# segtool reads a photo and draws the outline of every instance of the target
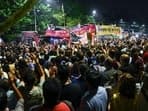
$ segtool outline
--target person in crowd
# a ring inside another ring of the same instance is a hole
[[[89,69],[88,65],[83,63],[84,64],[80,64],[79,67],[80,76],[77,80],[76,83],[79,84],[81,89],[82,95],[82,97],[87,90],[87,86],[85,81],[86,79],[86,74]]]
[[[24,71],[25,74],[24,75],[23,82],[24,80],[24,86],[20,86],[19,88],[21,92],[23,95],[25,102],[25,111],[28,111],[29,108],[34,105],[41,104],[42,102],[42,92],[41,87],[40,87],[36,85],[35,86],[36,79],[35,75],[32,70],[31,70],[28,68],[27,67]]]
[[[139,56],[139,49],[137,48],[133,48],[131,51],[131,55],[132,59],[131,63],[132,67],[130,68],[131,70],[131,74],[135,77],[136,81],[137,82],[141,82],[142,80],[142,79],[144,72],[144,62],[141,56]]]
[[[49,74],[49,77],[53,77],[53,78],[57,76],[57,69],[56,58],[52,58],[50,62],[49,61],[49,66],[48,70]]]
[[[9,79],[10,85],[13,90],[15,93],[17,97],[17,101],[18,100],[16,105],[14,111],[24,111],[24,100],[22,95],[18,88],[16,87],[15,78],[13,74],[14,73],[10,71],[10,73],[8,70],[9,75]],[[0,111],[9,111],[9,107],[6,106],[8,106],[8,102],[7,97],[6,90],[1,87],[0,88]]]
[[[79,69],[79,64],[80,66],[79,62],[74,62],[72,67],[71,70],[71,78],[72,82],[76,82],[77,80],[78,79],[79,79],[81,75]]]
[[[137,98],[137,106],[136,109],[137,107],[136,111],[147,111],[148,109],[148,75],[145,75],[144,78],[143,82],[144,82],[140,93]]]
[[[136,111],[135,109],[136,105],[136,82],[135,78],[130,75],[129,73],[126,73],[122,75],[119,81],[119,88],[117,93],[113,93],[112,97],[111,97],[109,110],[112,111]]]
[[[145,50],[144,48],[142,59],[143,57],[144,63],[144,70],[147,74],[148,72],[148,45],[145,45]]]
[[[104,65],[105,59],[105,54],[102,54],[102,53],[96,57],[96,61],[98,64],[94,66],[95,70],[97,70],[101,73],[105,71],[106,69]]]
[[[7,104],[7,95],[4,89],[0,88],[0,111],[8,111]]]
[[[102,111],[107,107],[109,101],[111,100],[111,105],[110,109],[113,110],[117,108],[122,109],[123,104],[126,103],[128,104],[127,110],[132,110],[132,108],[135,104],[135,89],[134,80],[142,85],[143,81],[143,77],[147,75],[148,70],[147,59],[147,38],[138,38],[134,40],[129,41],[129,38],[124,38],[122,39],[100,39],[98,44],[97,42],[94,46],[87,45],[78,44],[72,44],[72,48],[64,47],[57,47],[57,45],[52,44],[43,42],[36,47],[29,46],[29,45],[22,42],[15,44],[17,42],[5,43],[0,46],[1,50],[0,57],[0,88],[2,88],[1,93],[2,91],[1,98],[4,94],[5,99],[5,92],[7,92],[7,98],[8,100],[5,108],[2,109],[11,110],[15,108],[18,100],[19,105],[16,106],[21,107],[21,110],[28,111],[32,105],[36,105],[37,100],[41,109],[45,110],[55,109],[48,103],[48,99],[51,103],[55,101],[43,96],[43,92],[48,92],[43,86],[44,82],[49,78],[54,81],[58,81],[54,79],[59,78],[62,86],[62,90],[57,91],[61,91],[59,99],[56,98],[58,102],[52,106],[60,105],[61,101],[63,105],[64,100],[69,100],[77,111],[79,106],[82,111],[93,110],[97,111],[98,109]],[[147,98],[146,100],[147,92],[146,83],[145,81],[140,93],[137,98],[139,102],[136,101],[137,107],[138,110],[142,110],[143,106],[147,106]],[[11,97],[19,88],[22,96],[22,98],[18,92],[19,97],[14,101]],[[114,91],[107,95],[105,89],[101,87],[101,85]],[[7,69],[8,66],[9,68],[14,81],[9,81],[9,73],[10,73]],[[130,73],[131,75],[125,77],[123,73]],[[6,86],[9,82],[12,83],[8,87]],[[94,74],[88,71],[89,68]],[[120,72],[121,76],[123,75],[123,78],[117,73]],[[15,83],[16,87],[14,89],[14,84],[11,82]],[[46,108],[44,104],[48,104]],[[49,82],[55,84],[56,82]],[[95,74],[100,76],[94,76]],[[123,84],[129,84],[124,86]],[[20,90],[21,89],[26,90],[24,91]],[[47,101],[41,101],[46,99]],[[5,103],[5,100],[1,101]],[[92,76],[88,75],[91,73]],[[8,88],[11,86],[13,88]],[[62,46],[62,43],[59,44]],[[114,93],[113,96],[111,94]]]
[[[129,67],[130,69],[130,63],[129,65],[130,60],[130,56],[127,54],[122,54],[120,57],[120,63],[121,65],[119,69],[121,71],[127,73],[129,72],[130,74],[129,70],[130,72]]]
[[[93,70],[89,70],[87,73],[86,77],[86,81],[88,89],[82,98],[81,101],[79,110],[82,111],[106,111],[107,109],[108,99],[107,92],[105,88],[100,86],[101,78],[100,74],[97,71]]]
[[[80,85],[76,83],[72,83],[71,79],[70,78],[70,73],[68,67],[64,65],[60,65],[58,68],[58,77],[61,82],[62,86],[61,100],[67,100],[71,102],[72,102],[73,105],[75,109],[77,109],[79,105],[82,94],[81,90]]]
[[[32,107],[30,110],[31,111],[71,111],[70,107],[64,102],[60,101],[61,92],[62,88],[61,84],[59,80],[55,78],[48,78],[43,85],[43,91],[44,103],[40,105]]]
[[[114,79],[117,79],[115,77],[117,73],[117,69],[116,71],[113,67],[113,60],[109,57],[105,60],[104,64],[106,69],[102,74],[103,81],[102,79],[103,83],[103,85],[107,86],[110,85],[114,84]]]

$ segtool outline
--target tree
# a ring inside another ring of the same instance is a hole
[[[11,12],[7,14],[9,15],[10,13],[11,17],[10,15],[4,22],[0,23],[0,34],[6,31],[12,26],[19,20],[24,16],[26,15],[28,11],[30,11],[38,0],[26,0],[28,1],[25,0],[25,2],[23,6],[15,12],[12,11],[13,14],[11,15]],[[10,0],[3,1],[5,0],[2,1],[2,2],[7,4],[8,3],[11,7],[12,2],[13,4],[14,2],[17,4],[19,2],[15,2],[17,0],[8,1]],[[8,13],[10,9],[9,8],[5,9],[8,10]]]
[[[80,6],[79,2],[74,0],[62,0],[64,2],[61,2],[61,0],[53,0],[55,1],[53,3],[49,3],[47,4],[46,0],[1,0],[0,9],[3,9],[1,10],[0,11],[0,34],[4,33],[5,31],[5,34],[8,33],[10,34],[19,33],[24,30],[34,30],[35,24],[35,17],[36,15],[37,27],[37,31],[42,32],[43,32],[47,29],[47,25],[49,24],[53,24],[57,25],[64,26],[65,22],[68,27],[74,26],[78,24],[79,23],[84,24],[88,22],[88,19],[87,14],[84,7]],[[62,3],[63,5],[65,7],[62,7]]]

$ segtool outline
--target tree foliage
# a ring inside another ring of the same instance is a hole
[[[32,8],[38,0],[27,0],[25,4],[17,10],[15,11],[17,12],[11,12],[14,13],[5,20],[5,21],[0,24],[0,33],[2,33],[7,30],[19,20],[24,16],[25,16],[26,13],[32,9]],[[14,1],[14,0],[11,1],[16,3],[17,6],[17,2]],[[12,3],[10,1],[8,3]],[[12,4],[8,4],[10,5]],[[10,12],[9,14],[11,14]]]
[[[21,31],[28,30],[34,30],[35,24],[35,16],[36,18],[37,31],[42,32],[44,32],[46,29],[48,24],[53,24],[62,26],[63,25],[64,27],[64,24],[68,27],[74,26],[80,23],[82,24],[86,23],[91,20],[85,11],[85,8],[78,3],[78,1],[74,0],[53,0],[52,3],[47,3],[47,0],[1,0],[0,9],[0,33],[6,32],[9,33],[20,33]]]
[[[86,23],[87,19],[87,13],[85,12],[85,8],[81,5],[80,5],[78,1],[74,0],[64,0],[64,6],[67,19],[68,17],[67,24],[67,25],[71,25],[70,26],[79,24],[79,23],[83,24]]]

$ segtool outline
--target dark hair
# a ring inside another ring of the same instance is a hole
[[[0,111],[3,111],[7,106],[7,97],[6,93],[4,89],[0,88]]]
[[[124,65],[128,65],[129,63],[130,58],[129,55],[125,54],[122,54],[120,57],[120,62],[124,62]]]
[[[76,53],[76,58],[77,56],[79,61],[83,60],[84,56],[82,52],[81,53],[80,51]]]
[[[15,55],[13,53],[12,55],[8,55],[7,58],[8,62],[11,64],[15,62]]]
[[[70,75],[70,73],[68,67],[65,65],[59,65],[58,68],[58,77],[62,84],[63,86],[64,84],[68,79],[68,78]]]
[[[98,71],[96,71],[92,69],[88,70],[88,71],[86,75],[86,80],[91,87],[91,88],[95,89],[98,88],[98,87],[101,83],[101,76]]]
[[[97,59],[97,60],[100,64],[104,63],[105,59],[105,55],[104,54],[100,54]]]
[[[133,76],[132,76],[128,73],[125,74],[121,77],[120,82],[119,91],[121,95],[130,99],[133,99],[135,97],[136,93],[136,82]]]
[[[26,84],[32,86],[34,85],[36,78],[34,73],[31,69],[27,68],[23,71],[24,75],[23,79],[25,83]]]
[[[45,102],[44,101],[45,106],[49,108],[53,108],[58,102],[60,98],[61,92],[61,85],[59,80],[55,78],[48,78],[43,85],[43,94]]]
[[[74,63],[80,59],[76,56],[72,56],[71,58],[71,62]]]
[[[87,52],[87,56],[90,57],[92,56],[92,52],[90,50]]]
[[[79,67],[80,74],[83,76],[85,76],[87,71],[88,71],[89,67],[88,69],[88,65],[84,64],[80,64]]]
[[[17,68],[20,69],[20,70],[25,68],[29,66],[27,64],[25,60],[26,59],[20,59],[16,65]]]
[[[116,57],[115,56],[115,49],[109,49],[109,56],[112,58]]]
[[[131,51],[131,56],[134,57],[139,55],[139,48],[133,48]]]
[[[78,62],[75,62],[73,65],[72,69],[71,70],[71,74],[74,75],[79,75],[80,74],[79,70],[79,66]]]
[[[106,68],[110,68],[113,67],[113,62],[112,58],[108,57],[105,61],[104,64]]]
[[[65,56],[70,57],[72,56],[72,52],[71,49],[67,49],[65,52]]]
[[[64,55],[65,52],[63,51],[65,50],[59,49],[59,53],[60,55]]]
[[[49,52],[50,57],[51,56],[56,56],[57,55],[56,51],[52,50]]]
[[[0,88],[4,89],[6,92],[8,91],[10,87],[7,79],[0,79]]]
[[[34,47],[30,47],[29,50],[31,52],[35,52],[36,50],[36,48]]]

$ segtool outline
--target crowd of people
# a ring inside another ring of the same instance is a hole
[[[78,44],[71,44],[71,47],[64,46],[59,44],[55,45],[43,42],[38,46],[34,47],[26,44],[13,42],[14,43],[5,43],[1,44],[0,49],[0,111],[69,111],[136,111],[148,111],[148,38],[139,38],[135,40],[131,40],[128,38],[124,39],[117,39],[101,40],[93,46]]]

